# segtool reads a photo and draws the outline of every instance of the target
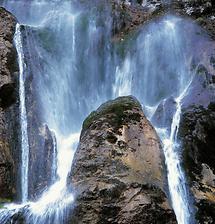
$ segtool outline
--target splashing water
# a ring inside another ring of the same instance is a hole
[[[189,199],[189,192],[187,191],[186,182],[185,176],[181,166],[180,161],[179,153],[177,150],[178,147],[177,142],[177,136],[180,122],[181,110],[181,102],[187,92],[190,82],[188,85],[180,95],[180,96],[175,99],[176,105],[176,111],[173,117],[171,128],[170,135],[168,134],[166,129],[156,129],[163,142],[164,148],[165,159],[168,173],[167,172],[170,193],[171,197],[172,205],[176,215],[177,221],[180,224],[187,224],[191,223],[192,217],[192,211],[190,210]]]
[[[57,140],[52,143],[57,146],[57,176],[55,170],[55,163],[53,163],[52,174],[58,177],[55,183],[46,190],[36,202],[26,201],[20,205],[16,204],[8,204],[0,212],[0,221],[2,224],[12,220],[20,216],[24,219],[26,223],[34,224],[42,224],[65,223],[67,219],[68,206],[74,201],[74,195],[67,188],[67,177],[70,170],[74,154],[77,144],[79,138],[81,125],[84,118],[92,109],[111,97],[111,92],[107,95],[110,88],[105,83],[111,71],[109,68],[111,63],[109,54],[110,27],[111,19],[104,22],[100,17],[105,17],[105,11],[104,15],[94,9],[82,13],[79,17],[78,12],[74,13],[70,2],[66,1],[62,3],[55,1],[33,1],[25,2],[5,1],[5,7],[13,12],[23,24],[28,24],[27,29],[33,30],[25,35],[25,40],[28,44],[23,46],[28,55],[27,62],[27,66],[33,66],[29,69],[34,75],[36,82],[36,87],[41,104],[41,110],[42,118],[55,135]],[[24,64],[24,57],[22,52],[22,61],[19,61],[21,74]],[[105,62],[100,55],[105,55]],[[21,41],[21,34],[19,30],[19,37]],[[21,48],[17,48],[19,54]],[[26,8],[29,10],[26,15]],[[23,158],[25,163],[28,161]]]
[[[173,206],[179,224],[185,224],[190,223],[186,183],[180,163],[177,144],[177,132],[180,120],[181,108],[181,101],[186,91],[186,87],[192,78],[188,68],[192,51],[189,47],[193,42],[193,25],[178,17],[168,16],[146,26],[133,38],[132,43],[128,43],[128,53],[124,56],[119,56],[119,53],[112,48],[111,39],[112,32],[111,28],[112,20],[109,7],[99,10],[94,6],[81,11],[75,10],[70,1],[15,1],[9,0],[4,2],[4,6],[15,14],[21,23],[26,24],[31,31],[26,36],[28,45],[22,47],[28,54],[27,63],[34,77],[39,100],[41,101],[41,112],[44,121],[55,134],[56,138],[54,153],[57,148],[57,163],[53,163],[52,174],[53,178],[58,177],[55,183],[46,190],[36,202],[29,202],[25,195],[25,203],[19,205],[9,204],[0,213],[0,222],[4,224],[13,218],[18,213],[23,213],[26,223],[35,224],[51,224],[66,223],[67,208],[74,200],[74,196],[66,187],[67,174],[70,170],[74,153],[76,148],[83,119],[93,110],[106,100],[119,96],[132,94],[138,98],[147,110],[149,118],[161,100],[172,96],[176,99],[177,109],[173,119],[170,134],[164,129],[158,131],[163,142],[168,172],[169,187]],[[24,73],[24,64],[21,41],[21,35],[19,30],[17,50],[19,54],[20,76]],[[26,175],[27,167],[25,166],[22,177]],[[22,186],[26,188],[27,178]],[[189,35],[186,31],[185,27],[189,28]],[[20,101],[26,97],[20,95]],[[23,162],[28,163],[26,157]],[[22,121],[23,125],[28,124]],[[22,87],[24,91],[24,82]]]

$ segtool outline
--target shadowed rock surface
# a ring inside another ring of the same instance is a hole
[[[0,106],[4,108],[8,107],[9,106],[13,103],[15,102],[15,91],[16,79],[14,73],[17,69],[16,58],[16,51],[14,47],[13,41],[14,31],[15,33],[16,20],[13,15],[8,12],[2,8],[0,8]]]
[[[195,198],[195,202],[198,209],[196,214],[198,223],[214,223],[215,217],[215,151],[215,141],[214,137],[215,129],[215,103],[211,103],[206,109],[202,106],[190,107],[183,112],[179,134],[181,138],[182,146],[184,150],[183,156],[185,169],[189,177],[191,188]]]
[[[18,93],[18,86],[17,82],[18,76],[18,68],[17,64],[16,57],[17,56],[15,47],[13,43],[13,39],[15,31],[16,21],[15,17],[8,12],[4,9],[0,7],[0,202],[6,202],[14,197],[15,197],[17,181],[19,178],[16,172],[18,169],[19,154],[18,143],[19,128],[18,117],[18,102],[16,101]]]
[[[183,152],[183,160],[185,169],[189,178],[191,189],[194,195],[197,212],[196,216],[199,223],[214,223],[215,217],[215,140],[214,136],[215,132],[215,68],[213,60],[214,56],[208,57],[208,62],[204,65],[201,64],[197,66],[195,76],[188,91],[188,95],[183,100],[182,109],[183,107],[179,131],[179,135]]]
[[[17,22],[13,15],[8,12],[4,9],[0,7],[0,80],[0,197],[2,202],[7,201],[5,198],[13,199],[16,195],[16,191],[19,196],[20,186],[20,174],[21,154],[20,141],[19,106],[19,86],[18,81],[19,69],[17,63],[17,55],[13,40],[15,31],[15,27]],[[41,194],[41,192],[49,186],[53,180],[51,178],[53,156],[54,140],[54,135],[42,121],[38,108],[39,108],[39,104],[37,100],[37,96],[35,90],[35,85],[32,73],[26,60],[26,96],[26,102],[28,122],[28,133],[30,149],[30,157],[29,176],[31,180],[29,183],[29,194],[32,199]],[[22,26],[22,33],[24,37],[23,41],[25,41],[25,30]],[[27,49],[24,49],[26,57],[30,57],[27,51]],[[28,47],[28,42],[23,44]]]
[[[169,97],[161,102],[158,106],[156,110],[151,119],[153,125],[159,128],[163,128],[167,127],[168,131],[170,131],[172,122],[172,119],[176,111],[176,103],[174,97]]]
[[[154,129],[144,115],[139,103],[134,97],[120,97],[115,100],[107,102],[98,108],[97,111],[92,112],[84,122],[79,146],[75,155],[72,170],[68,182],[76,191],[77,195],[72,217],[70,223],[176,223],[175,216],[168,202],[164,189],[166,189],[167,182],[165,172],[164,157],[162,151],[160,141]]]

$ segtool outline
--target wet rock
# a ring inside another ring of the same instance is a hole
[[[211,102],[207,108],[200,106],[192,106],[183,111],[179,132],[180,139],[184,150],[183,156],[185,169],[189,178],[191,189],[194,195],[195,200],[195,204],[197,208],[197,212],[196,217],[199,223],[214,223],[215,217],[215,162],[215,141],[214,137],[215,129],[215,102]]]
[[[30,147],[29,170],[29,174],[31,178],[29,184],[29,197],[32,199],[37,199],[43,192],[46,189],[56,180],[56,170],[53,170],[55,161],[57,158],[53,156],[57,154],[53,151],[56,150],[56,141],[54,133],[50,131],[47,125],[42,125],[35,130],[30,132],[29,139]],[[36,135],[34,131],[38,131]]]
[[[56,142],[55,133],[50,130],[43,119],[40,99],[38,95],[38,81],[37,76],[39,73],[36,67],[37,63],[36,62],[34,66],[32,63],[32,57],[38,58],[38,56],[31,53],[36,52],[24,47],[23,52],[24,50],[26,69],[25,91],[26,99],[26,105],[28,128],[29,152],[29,185],[29,199],[34,200],[40,196],[53,182],[57,178],[56,173],[53,169],[54,165],[56,162],[55,152],[56,148]],[[30,46],[34,47],[33,40],[31,37],[33,30],[29,27],[21,26],[23,46]]]
[[[18,139],[19,131],[19,112],[17,99],[18,93],[18,69],[16,57],[17,55],[15,47],[13,43],[13,39],[15,31],[16,21],[15,17],[8,12],[4,9],[0,7],[0,199],[0,203],[7,202],[14,198],[16,195],[16,187],[19,178],[16,172],[18,170],[19,156],[19,143]]]
[[[197,66],[195,75],[191,84],[188,90],[189,93],[187,94],[183,100],[183,108],[186,108],[192,105],[198,106],[197,105],[207,108],[210,103],[215,101],[215,70],[210,68],[210,66],[206,66],[202,64],[201,64]]]
[[[173,97],[170,97],[170,98],[163,100],[158,106],[154,114],[151,119],[153,125],[159,128],[167,128],[170,132],[172,121],[172,119],[176,111],[176,103]]]
[[[68,184],[76,191],[76,199],[70,223],[172,223],[176,223],[175,216],[168,202],[165,192],[167,184],[165,163],[160,141],[154,129],[144,115],[141,106],[137,100],[131,97],[121,97],[106,103],[99,107],[96,111],[92,112],[84,122],[79,146],[75,155],[71,173],[68,179]]]
[[[213,60],[213,53],[205,49],[205,56],[198,65],[193,66],[194,73],[194,77],[182,102],[182,112],[179,130],[179,137],[183,151],[183,162],[189,181],[190,186],[193,193],[197,210],[196,216],[199,223],[213,223],[215,219],[215,215],[214,211],[215,207],[215,189],[214,180],[215,166],[214,162],[215,156],[215,142],[214,138],[215,128],[215,72]]]

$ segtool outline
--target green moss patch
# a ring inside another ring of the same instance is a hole
[[[120,97],[114,100],[109,101],[100,106],[97,110],[98,111],[93,111],[85,120],[83,123],[83,130],[85,130],[90,127],[94,120],[95,121],[102,117],[105,117],[111,125],[115,126],[114,127],[123,125],[126,122],[131,120],[140,121],[141,114],[137,113],[128,113],[129,110],[136,109],[141,110],[141,106],[139,102],[133,97],[131,96],[127,96],[129,97]]]

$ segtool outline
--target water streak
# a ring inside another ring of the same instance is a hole
[[[25,67],[24,60],[24,56],[22,46],[22,39],[21,35],[20,26],[18,23],[16,26],[15,38],[14,38],[17,51],[18,55],[19,71],[19,88],[20,108],[20,115],[21,135],[21,199],[23,203],[27,201],[28,197],[28,173],[29,153],[28,132],[27,129],[27,119],[25,101],[25,88],[24,67]]]

